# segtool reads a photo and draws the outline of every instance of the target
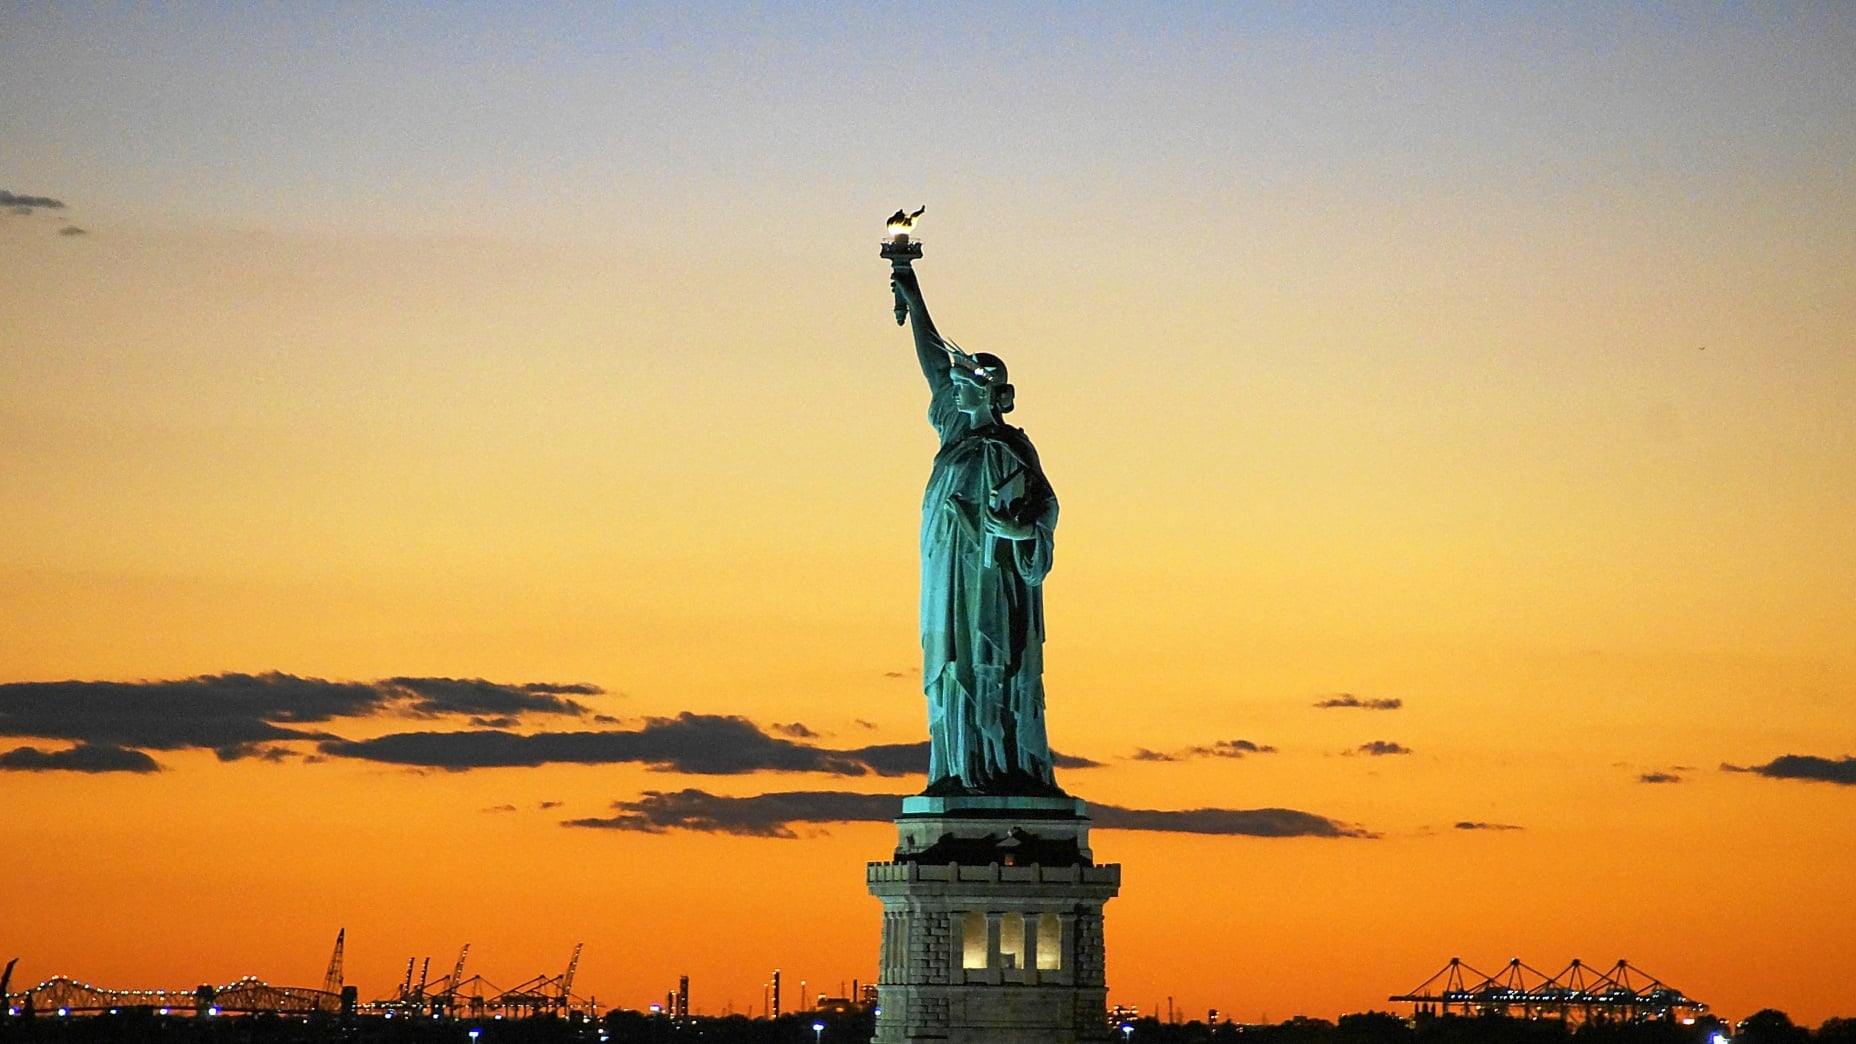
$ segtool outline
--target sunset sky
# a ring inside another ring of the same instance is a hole
[[[890,211],[925,204],[920,282],[944,333],[1009,361],[1019,409],[1063,505],[1047,596],[1049,725],[1062,785],[1100,810],[1093,848],[1125,882],[1107,909],[1110,1002],[1274,1020],[1383,1008],[1456,955],[1478,968],[1629,962],[1735,1019],[1770,1005],[1809,1025],[1856,1008],[1856,40],[1854,5],[74,4],[0,4],[0,962],[19,956],[14,989],[60,974],[131,989],[237,979],[318,986],[338,928],[362,999],[390,996],[414,954],[511,986],[582,957],[575,993],[643,1007],[688,973],[697,1012],[758,1011],[770,969],[816,993],[876,977],[880,910],[862,876],[896,841],[881,800],[925,785],[916,601],[918,504],[935,444],[909,336],[897,328],[877,238]]]

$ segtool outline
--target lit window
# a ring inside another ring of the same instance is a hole
[[[954,915],[961,926],[961,935],[963,947],[962,967],[968,969],[979,969],[987,967],[987,946],[985,917],[979,913],[970,912]]]
[[[1058,970],[1063,968],[1063,955],[1061,925],[1056,914],[1044,913],[1037,918],[1037,943],[1036,962],[1039,970]]]
[[[1023,968],[1025,923],[1021,914],[1009,913],[1002,916],[1000,947],[1003,968]]]

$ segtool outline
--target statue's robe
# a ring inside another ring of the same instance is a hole
[[[974,431],[968,417],[956,408],[951,377],[935,386],[928,417],[942,439],[924,495],[920,545],[922,572],[920,619],[931,742],[929,792],[1056,793],[1044,718],[1042,651],[1045,632],[1040,584],[1051,567],[1058,505],[1031,443],[1021,430],[998,422]],[[1011,539],[987,532],[987,504],[996,502],[1015,520],[1035,528],[1029,539]]]

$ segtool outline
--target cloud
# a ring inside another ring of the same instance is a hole
[[[1817,756],[1787,754],[1776,758],[1766,764],[1744,767],[1723,763],[1722,770],[1757,774],[1769,778],[1831,783],[1845,786],[1856,785],[1856,757],[1846,756],[1836,760]]]
[[[1352,694],[1344,693],[1317,702],[1312,706],[1322,709],[1351,708],[1388,711],[1402,708],[1402,700],[1398,698],[1374,698],[1364,699]]]
[[[1517,831],[1525,828],[1517,825],[1476,821],[1460,821],[1454,824],[1455,829],[1469,831]]]
[[[1670,784],[1682,782],[1682,777],[1673,773],[1658,771],[1640,773],[1639,782],[1647,784]]]
[[[599,695],[604,690],[585,684],[528,683],[517,685],[494,683],[481,678],[463,679],[436,677],[395,677],[377,683],[384,695],[403,697],[407,702],[407,712],[419,716],[458,714],[489,716],[510,716],[528,713],[585,716],[589,709],[575,701],[561,698],[565,695]]]
[[[1260,745],[1247,740],[1217,740],[1213,744],[1192,746],[1168,753],[1139,748],[1132,754],[1127,756],[1129,760],[1153,762],[1174,762],[1198,758],[1241,758],[1249,754],[1265,754],[1278,752],[1274,746]]]
[[[675,718],[647,718],[641,729],[588,732],[548,732],[524,735],[498,730],[450,732],[407,732],[358,741],[329,739],[317,748],[326,755],[457,771],[493,767],[532,767],[553,763],[590,764],[643,763],[655,770],[704,775],[731,775],[762,771],[821,772],[854,777],[878,771],[851,752],[809,746],[771,736],[743,717],[683,713]]]
[[[1393,741],[1375,740],[1362,745],[1354,750],[1345,753],[1357,753],[1371,756],[1408,755],[1414,753],[1411,749]]]
[[[883,677],[891,679],[897,679],[909,677],[912,672],[898,671],[893,670],[883,672]]]
[[[800,722],[774,723],[769,727],[775,732],[797,739],[813,739],[820,738],[820,734]]]
[[[638,800],[614,802],[615,815],[603,818],[584,818],[565,821],[562,825],[652,833],[676,830],[786,839],[797,838],[793,824],[813,824],[893,821],[901,812],[901,797],[834,791],[777,792],[747,797],[727,797],[692,788],[676,792],[647,791]]]
[[[0,684],[0,735],[23,736],[150,750],[175,750],[191,748],[236,750],[250,744],[328,738],[328,732],[296,727],[374,713],[384,704],[382,694],[368,684],[331,682],[273,673],[260,675],[228,674],[158,682],[27,682]]]
[[[487,715],[483,720],[515,721],[520,714],[582,715],[587,709],[563,696],[597,693],[595,686],[542,683],[504,685],[478,679],[396,678],[378,682],[338,682],[272,672],[261,674],[228,673],[177,680],[122,682],[77,681],[0,683],[0,736],[17,736],[150,751],[206,749],[227,761],[259,756],[273,761],[288,754],[275,744],[305,741],[336,741],[340,738],[314,725],[399,711],[425,717],[449,713]]]
[[[512,813],[517,811],[516,805],[511,804],[503,804],[478,810],[483,813]]]
[[[565,820],[565,826],[657,833],[675,830],[788,839],[798,837],[793,826],[838,823],[890,822],[900,814],[901,797],[837,791],[778,792],[746,797],[726,797],[693,788],[675,792],[648,791],[635,800],[614,802],[615,816]],[[1316,815],[1287,809],[1236,810],[1211,808],[1182,811],[1139,810],[1092,804],[1089,812],[1100,828],[1253,837],[1327,837],[1370,838],[1378,835]]]
[[[256,759],[273,763],[279,763],[290,758],[302,756],[298,752],[282,746],[247,743],[217,748],[213,752],[221,762],[227,762],[250,759]]]
[[[559,800],[543,800],[538,806],[540,810],[548,810],[564,806],[564,802]]]
[[[886,744],[870,745],[845,751],[846,755],[863,763],[878,775],[887,776],[926,775],[929,765],[929,741],[906,744]]]
[[[1088,810],[1096,826],[1105,829],[1280,838],[1287,837],[1376,838],[1377,834],[1321,816],[1291,809],[1271,808],[1244,810],[1207,808],[1179,811],[1122,808],[1117,806],[1091,803]]]
[[[149,773],[160,771],[161,767],[153,758],[143,752],[110,745],[80,744],[67,750],[43,751],[33,747],[22,747],[0,754],[0,771],[72,771],[88,773],[122,772]]]
[[[70,225],[65,225],[59,229],[58,235],[66,237],[83,236],[89,234],[87,230],[81,227]]]
[[[66,204],[57,199],[39,196],[18,195],[0,188],[0,208],[11,209],[14,213],[23,215],[30,214],[36,209],[53,210],[65,208]]]
[[[875,730],[879,727],[875,723],[865,719],[854,719],[854,724],[868,730]]]

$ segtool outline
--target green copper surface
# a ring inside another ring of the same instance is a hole
[[[1002,419],[1012,409],[1014,393],[1003,361],[984,352],[970,356],[939,336],[930,318],[911,264],[888,251],[899,312],[907,309],[918,357],[930,391],[929,420],[940,439],[922,505],[920,623],[931,746],[928,794],[1057,795],[1045,725],[1042,652],[1045,632],[1041,584],[1051,567],[1058,503],[1028,436]]]

